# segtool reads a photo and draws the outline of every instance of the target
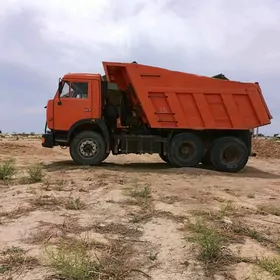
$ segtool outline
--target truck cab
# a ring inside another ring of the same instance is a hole
[[[101,76],[92,74],[66,74],[59,82],[58,89],[53,99],[48,101],[47,108],[47,122],[48,128],[58,131],[69,131],[76,122],[82,119],[100,118],[102,102],[101,97]]]
[[[108,83],[102,80],[102,76],[98,74],[77,73],[65,74],[62,79],[60,79],[57,91],[53,99],[49,100],[46,107],[46,127],[50,130],[45,132],[42,142],[43,147],[52,148],[57,145],[68,146],[72,136],[79,130],[85,129],[88,126],[96,126],[106,134],[106,126],[102,114],[102,106],[103,108],[108,88]]]

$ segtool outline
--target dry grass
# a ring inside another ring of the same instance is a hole
[[[151,193],[151,188],[147,185],[140,183],[136,180],[134,180],[132,186],[127,188],[125,188],[125,192],[124,194],[133,198],[134,200],[134,204],[137,205],[144,207],[148,206],[150,201],[151,201],[152,196]]]
[[[0,217],[2,217],[8,219],[16,219],[29,213],[36,209],[35,208],[30,206],[29,207],[25,206],[20,206],[18,207],[12,211],[8,212],[0,212]]]
[[[227,247],[230,242],[228,237],[232,234],[227,232],[225,230],[220,228],[220,224],[213,224],[211,220],[209,224],[202,220],[197,219],[195,223],[188,222],[187,229],[191,231],[192,235],[187,237],[187,240],[196,244],[198,247],[197,259],[203,263],[206,275],[209,276],[209,279],[215,279],[214,275],[218,273],[224,272],[225,279],[235,279],[229,271],[225,270],[225,268],[238,263],[254,263],[254,260],[241,256],[234,255]]]
[[[38,163],[33,165],[32,165],[28,168],[27,172],[29,177],[29,182],[32,183],[37,183],[42,181],[44,176],[43,169],[43,165],[42,163]]]
[[[0,165],[0,180],[4,181],[8,181],[11,180],[16,173],[15,159],[8,159],[6,160],[2,161],[4,162]]]
[[[35,244],[40,245],[47,243],[53,236],[49,229],[39,229],[41,230],[37,231],[27,238],[26,241],[27,242],[31,244]]]
[[[38,183],[43,181],[45,175],[43,169],[43,163],[37,163],[32,165],[27,168],[27,176],[25,176],[20,179],[20,183],[23,184],[33,184]],[[48,186],[48,182],[44,185]]]
[[[190,241],[198,244],[200,248],[199,259],[206,263],[210,263],[217,262],[222,256],[222,241],[223,239],[219,232],[215,230],[215,229],[208,226],[202,221],[201,220],[197,220],[194,224],[189,223],[188,225],[188,229],[189,229],[195,234],[189,238],[187,239]]]
[[[130,220],[131,223],[136,223],[134,224],[140,223],[144,223],[148,221],[154,217],[154,211],[152,209],[148,209],[146,208],[142,211],[140,211],[136,213],[132,213],[131,216],[132,216]]]
[[[81,198],[77,197],[78,198],[69,197],[65,203],[65,208],[68,210],[82,210],[86,208],[86,203],[81,200]]]
[[[247,197],[253,199],[251,198],[255,198],[255,194],[253,193],[249,193],[247,196]]]
[[[255,240],[261,243],[265,242],[270,243],[272,242],[265,237],[259,232],[256,229],[245,226],[243,222],[239,221],[228,226],[225,230],[224,234],[230,237],[231,233],[232,234],[239,236],[245,236]]]
[[[46,253],[46,264],[52,268],[55,269],[58,275],[57,276],[63,279],[75,279],[84,280],[92,278],[93,273],[95,273],[98,268],[97,264],[91,257],[87,249],[83,246],[75,244],[71,245],[65,242],[61,242],[55,249],[51,248],[51,249],[47,248]]]
[[[278,227],[277,217],[260,217],[259,213],[278,215],[278,189],[279,183],[272,179],[277,171],[277,167],[266,165],[263,171],[258,161],[251,163],[258,171],[253,168],[236,177],[197,170],[179,171],[165,170],[149,164],[133,164],[138,158],[118,159],[96,168],[89,168],[83,171],[70,162],[68,153],[42,150],[40,143],[18,147],[14,145],[14,150],[5,148],[3,156],[9,153],[16,158],[20,147],[21,154],[26,154],[27,159],[17,158],[16,172],[8,181],[12,188],[3,187],[0,218],[4,223],[3,240],[17,240],[16,244],[40,250],[46,247],[46,261],[55,274],[52,279],[76,280],[83,279],[139,279],[147,275],[136,269],[147,269],[155,277],[166,279],[187,277],[211,279],[217,278],[234,279],[233,274],[242,276],[242,270],[250,271],[251,267],[258,267],[262,273],[266,270],[278,277],[277,261],[271,258],[258,261],[255,257],[262,249],[265,256],[276,252],[280,247],[279,240],[277,235]],[[193,212],[200,209],[205,222],[199,221],[189,227],[188,235],[193,244],[180,245],[186,234],[185,228],[181,230],[187,218],[193,219],[198,214]],[[16,277],[18,273],[13,265],[9,266],[0,262],[0,270],[6,271],[4,276]],[[256,176],[261,181],[257,193],[252,180],[243,188],[248,171],[250,177]],[[28,166],[36,161],[31,154],[35,154],[46,162],[46,167],[35,165]],[[27,239],[17,230],[19,222],[23,224],[22,230],[33,233]],[[43,265],[37,272],[39,278],[43,278],[50,272]],[[26,176],[25,182],[36,184],[21,186],[19,181],[22,176]],[[98,197],[98,204],[91,205],[89,196]],[[268,209],[257,210],[256,203],[264,203]],[[267,199],[267,190],[266,186],[270,186],[273,200]],[[36,278],[26,266],[18,278],[27,272]],[[250,262],[249,265],[235,265],[241,261]],[[39,209],[32,215],[22,217],[35,209]],[[84,236],[88,234],[89,238],[79,240],[78,235]],[[8,219],[21,217],[20,221],[12,221]],[[120,190],[125,189],[126,197],[122,196]],[[113,198],[112,204],[106,203],[108,198]],[[17,204],[27,207],[15,209]],[[10,201],[15,204],[11,209]],[[7,236],[13,231],[13,237]],[[249,238],[258,241],[250,242]],[[24,257],[30,254],[23,252]],[[93,238],[104,242],[96,242]],[[110,238],[118,239],[111,242]],[[32,153],[27,152],[31,147]],[[3,179],[0,184],[4,185]]]
[[[48,179],[44,179],[43,182],[43,190],[48,191],[54,190],[57,191],[64,191],[65,189],[65,185],[67,184],[67,180],[63,179],[58,179],[54,181],[52,181]]]
[[[51,184],[48,180],[44,180],[43,183],[42,189],[45,191],[51,191],[52,189],[51,188]]]
[[[208,210],[210,211],[204,210],[197,210],[190,212],[195,216],[203,217],[205,218],[213,221],[220,222],[225,219],[228,218],[234,219],[238,217],[242,217],[250,211],[247,209],[241,209],[234,205],[232,201],[228,201],[228,202],[222,204],[219,210],[218,211]]]
[[[39,264],[37,259],[34,258],[29,256],[26,256],[26,251],[19,247],[11,247],[1,252],[0,259],[0,274],[5,274],[3,273],[9,272],[16,269],[17,270],[23,267],[33,268]]]
[[[58,209],[62,206],[63,206],[68,210],[81,210],[86,208],[86,204],[79,197],[75,198],[71,196],[67,198],[59,197],[55,197],[52,193],[51,195],[45,194],[39,194],[35,193],[34,197],[31,199],[30,203],[34,206],[38,208],[42,208],[45,209],[49,208],[53,209],[54,207]]]
[[[266,258],[259,260],[252,258],[246,258],[239,256],[230,255],[230,251],[226,249],[228,244],[235,242],[241,243],[244,241],[244,237],[248,237],[260,243],[264,244],[273,251],[277,250],[277,243],[269,239],[261,233],[255,228],[248,227],[245,222],[239,219],[239,214],[235,212],[237,208],[227,205],[220,209],[217,213],[213,213],[206,215],[205,212],[200,213],[203,217],[207,216],[208,223],[206,223],[202,220],[198,220],[193,224],[189,223],[188,228],[193,234],[188,240],[199,245],[199,250],[198,259],[202,261],[206,264],[206,271],[212,273],[218,271],[224,267],[235,263],[244,262],[257,265],[271,274],[277,278],[275,279],[280,279],[280,257]],[[270,207],[269,209],[272,213],[276,213],[274,207],[272,212]],[[226,218],[231,215],[231,219]]]
[[[149,278],[147,274],[138,270],[138,264],[134,257],[133,259],[134,253],[133,248],[119,241],[111,241],[109,246],[108,246],[100,252],[98,249],[90,250],[87,242],[71,242],[70,244],[64,240],[55,248],[46,249],[46,261],[47,265],[56,270],[58,276],[63,279],[92,280],[106,280],[110,279],[119,280],[124,280],[131,276],[135,272],[141,273]]]
[[[233,203],[229,201],[228,203],[222,205],[219,211],[216,212],[212,211],[193,211],[192,213],[197,216],[198,216],[213,222],[217,231],[223,236],[232,239],[237,240],[245,236],[258,241],[259,242],[263,242],[272,243],[270,241],[254,228],[251,228],[245,225],[246,223],[242,221],[242,217],[246,214],[254,214],[255,211],[248,209],[243,209],[233,205]]]
[[[57,191],[63,191],[64,189],[64,187],[67,183],[68,182],[64,179],[60,179],[56,180],[54,189]]]
[[[277,216],[280,216],[280,208],[279,206],[271,205],[273,204],[268,204],[266,205],[260,205],[259,204],[258,209],[261,213],[266,215],[269,214]]]
[[[280,279],[280,256],[275,257],[265,258],[264,258],[260,260],[257,262],[259,266],[268,272],[272,275],[276,277],[278,278],[276,279]]]
[[[151,188],[150,190],[149,186],[140,186],[140,188],[138,188],[139,185],[137,184],[134,188],[130,190],[130,195],[135,198],[137,199],[138,198],[144,199],[145,203],[151,196]]]
[[[140,183],[136,180],[134,180],[132,186],[124,189],[124,195],[129,196],[133,199],[127,200],[126,199],[125,204],[132,205],[136,205],[140,207],[141,208],[139,212],[135,213],[131,213],[132,217],[130,221],[130,222],[134,223],[138,223],[146,221],[152,218],[154,214],[154,208],[152,194],[151,188],[147,185],[142,183]]]
[[[67,182],[67,180],[63,179],[57,179],[55,182],[56,185],[59,186],[65,185]]]
[[[56,235],[63,236],[68,236],[69,234],[73,234],[77,235],[92,229],[93,226],[89,225],[90,226],[81,226],[79,223],[79,219],[76,217],[70,216],[66,216],[63,222],[59,224],[51,222],[46,222],[40,221],[40,227],[47,228],[45,229],[52,230]]]
[[[138,237],[142,235],[142,233],[138,228],[134,227],[130,227],[124,224],[116,223],[110,223],[106,225],[100,224],[94,225],[94,226],[90,228],[92,229],[96,232],[103,234],[108,234],[108,233],[112,234],[116,234],[120,236],[133,237]]]
[[[185,219],[186,221],[186,216],[182,215],[176,215],[169,211],[165,211],[155,210],[157,211],[153,211],[153,217],[162,218],[167,219],[173,221],[177,223],[184,223]]]
[[[237,210],[235,206],[234,206],[232,201],[228,201],[227,203],[223,204],[222,205],[219,212],[218,213],[218,217],[221,218],[228,217],[236,214],[237,212]]]
[[[30,201],[30,203],[34,206],[38,208],[43,208],[45,209],[51,207],[51,209],[54,209],[54,207],[60,208],[58,207],[62,204],[61,199],[57,198],[53,195],[39,194],[41,195],[35,194],[35,195]]]

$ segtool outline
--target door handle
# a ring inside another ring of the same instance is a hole
[[[84,108],[84,112],[91,112],[91,109],[89,108]]]

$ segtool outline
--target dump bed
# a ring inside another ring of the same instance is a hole
[[[179,128],[202,129],[250,129],[270,124],[271,116],[264,99],[258,83],[244,83],[224,80],[164,69],[155,67],[132,63],[125,63],[103,62],[103,65],[108,81],[116,83],[120,89],[125,91],[132,96],[134,103],[138,103],[142,109],[143,119],[147,121],[152,128]]]

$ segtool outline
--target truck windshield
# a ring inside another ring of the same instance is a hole
[[[70,82],[64,81],[63,87],[62,91],[60,95],[60,98],[64,98],[71,97],[70,94],[71,93],[70,88]]]

